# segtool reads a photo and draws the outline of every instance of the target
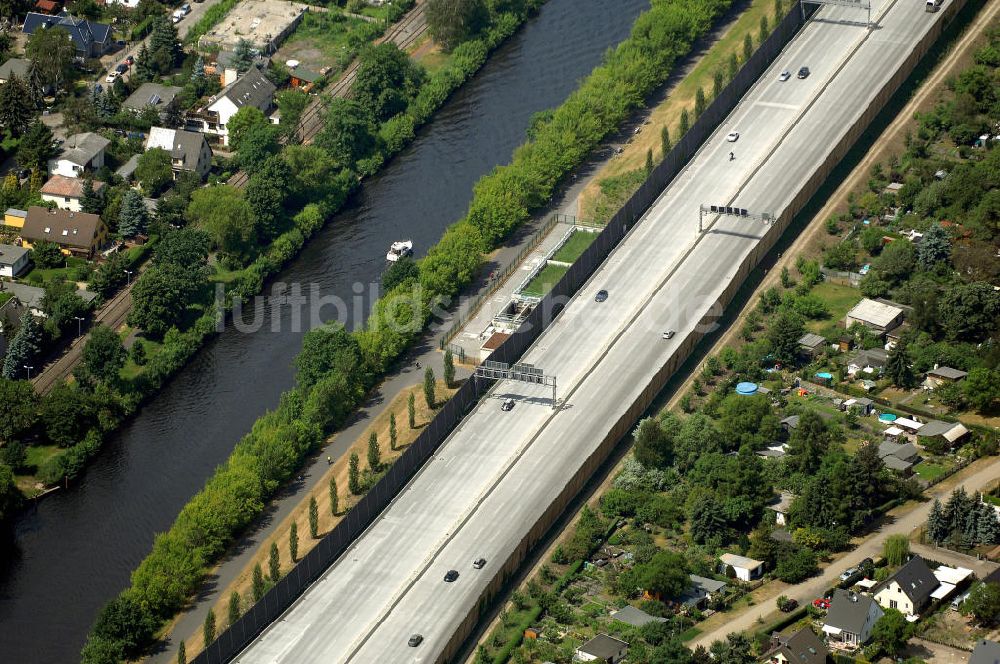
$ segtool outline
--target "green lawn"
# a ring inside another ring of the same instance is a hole
[[[65,267],[43,269],[36,267],[24,276],[24,281],[34,285],[41,285],[48,282],[60,280],[75,281],[79,276],[83,276],[83,270],[88,269],[88,262],[84,259],[76,257],[66,257]]]
[[[548,264],[527,284],[521,292],[525,295],[541,297],[551,289],[568,270],[567,267]]]
[[[928,461],[922,461],[913,467],[914,472],[921,478],[928,482],[937,479],[949,469],[946,465],[936,463],[932,463]]]
[[[806,325],[808,331],[825,336],[831,336],[839,329],[838,325],[845,317],[848,311],[856,305],[863,297],[859,290],[851,287],[826,282],[822,282],[812,288],[811,293],[823,301],[831,315],[827,319],[808,321]]]
[[[680,634],[679,637],[682,642],[686,642],[692,640],[700,634],[701,630],[697,626],[692,626]]]
[[[553,260],[568,263],[574,263],[586,249],[596,238],[596,234],[590,232],[577,230],[571,234],[567,240],[552,257]]]

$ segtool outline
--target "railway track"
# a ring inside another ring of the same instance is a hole
[[[322,129],[323,123],[324,96],[330,98],[350,96],[352,86],[357,77],[358,61],[356,58],[332,86],[322,95],[315,97],[303,112],[300,118],[296,134],[302,144],[309,144]],[[397,45],[401,50],[405,50],[417,42],[427,31],[423,0],[418,0],[416,6],[384,35],[374,42],[378,44],[389,42]],[[239,171],[228,180],[227,184],[239,188],[244,187],[250,177],[243,171]]]

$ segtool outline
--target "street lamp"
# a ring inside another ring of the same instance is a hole
[[[31,379],[31,370],[35,367],[27,365],[23,365],[26,370],[27,370],[28,378],[29,382]]]
[[[131,275],[134,271],[130,270],[127,269],[123,271],[127,274],[128,280],[128,286],[130,286],[131,282]]]
[[[78,322],[78,336],[79,338],[82,334],[82,322],[84,319],[83,317],[79,317],[75,316],[72,318]]]

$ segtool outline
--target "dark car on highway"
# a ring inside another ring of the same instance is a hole
[[[602,289],[596,294],[595,301],[598,302],[605,302],[608,298],[608,291]]]
[[[473,562],[473,567],[476,569],[481,569],[485,566],[486,562],[486,558],[479,558]]]
[[[408,640],[408,646],[415,647],[419,645],[423,640],[423,636],[420,634],[412,634]]]
[[[800,68],[797,74],[797,78],[802,79],[807,78],[810,74],[809,68],[804,66]]]
[[[444,582],[454,582],[459,576],[459,572],[455,570],[449,570],[444,577]]]

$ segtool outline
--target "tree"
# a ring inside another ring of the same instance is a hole
[[[9,466],[5,464],[0,464],[0,523],[8,523],[12,517],[20,507],[23,500],[23,496],[17,486],[13,469]]]
[[[927,527],[927,535],[936,545],[946,540],[950,533],[950,525],[945,518],[942,506],[939,499],[935,498],[928,516]]]
[[[331,325],[309,331],[304,337],[302,350],[295,360],[295,365],[297,369],[296,380],[299,386],[307,389],[315,385],[330,372],[336,372],[357,377],[364,384],[369,379],[364,372],[364,366],[360,348],[356,338],[341,325]]]
[[[484,0],[428,0],[425,11],[428,28],[433,38],[446,50],[454,49],[458,44],[477,35],[489,23],[489,14]]]
[[[893,385],[905,389],[909,389],[913,387],[916,381],[914,373],[911,366],[911,358],[909,357],[907,339],[902,339],[893,346],[888,355],[885,368],[885,375],[892,381]]]
[[[652,148],[647,150],[645,162],[644,169],[647,174],[651,172],[654,166]]]
[[[713,99],[718,97],[721,93],[725,84],[723,71],[720,69],[715,71],[713,78],[713,88],[712,95]]]
[[[335,477],[331,477],[329,483],[329,493],[332,516],[336,517],[339,513],[339,496],[337,483]]]
[[[450,349],[445,351],[443,360],[444,372],[443,376],[446,387],[450,388],[454,386],[455,373],[454,360],[453,355]]]
[[[38,421],[38,396],[31,383],[25,380],[9,380],[5,378],[0,378],[0,401],[4,406],[4,415],[0,420],[0,444],[10,445],[22,439]]]
[[[391,450],[396,450],[398,439],[398,434],[395,414],[390,411],[389,420],[389,425],[390,447]]]
[[[261,110],[251,105],[247,105],[240,108],[230,119],[227,125],[230,147],[237,152],[241,150],[243,141],[254,129],[268,128],[270,123]]]
[[[176,28],[165,14],[158,14],[155,19],[149,40],[147,62],[151,70],[162,75],[170,72],[174,66],[180,51],[178,47],[178,34]],[[139,62],[143,62],[140,57]]]
[[[408,422],[410,430],[416,428],[415,413],[415,397],[413,392],[410,392],[408,396],[407,406],[408,414]]]
[[[751,35],[747,33],[744,38],[743,51],[743,61],[745,62],[749,60],[753,53],[753,44]]]
[[[883,556],[890,567],[897,567],[903,565],[909,557],[910,550],[908,540],[905,535],[890,535],[885,541],[883,547]]]
[[[644,466],[650,468],[666,468],[670,466],[673,460],[673,442],[655,418],[646,418],[640,421],[633,434],[634,440],[634,456]]]
[[[763,395],[744,396],[732,394],[723,401],[719,409],[719,428],[722,440],[729,449],[739,449],[746,446],[753,450],[761,449],[779,438],[781,426],[768,398]]]
[[[190,223],[205,231],[211,240],[212,246],[220,251],[239,259],[244,259],[251,253],[254,241],[257,235],[256,222],[253,211],[240,190],[228,185],[222,185],[203,188],[193,193],[187,209],[187,215]]]
[[[87,432],[94,418],[94,412],[91,400],[87,394],[66,384],[58,384],[42,401],[40,411],[40,419],[44,426],[46,437],[53,443],[61,447],[70,447],[81,441]]]
[[[811,475],[819,468],[823,458],[827,453],[833,441],[832,433],[825,420],[815,410],[807,410],[800,415],[798,426],[793,431],[790,437],[788,452],[785,459],[786,465],[791,471]]]
[[[30,169],[37,172],[46,168],[49,159],[53,158],[57,152],[54,146],[54,137],[49,127],[37,119],[22,137],[16,151],[16,160],[22,168]]]
[[[352,94],[377,122],[383,122],[406,109],[409,102],[416,94],[425,76],[423,69],[412,61],[407,54],[392,42],[384,42],[377,45],[368,47],[361,52]]]
[[[706,97],[703,89],[700,85],[696,91],[695,106],[694,113],[696,118],[701,116],[705,109],[706,105]]]
[[[977,367],[970,370],[966,378],[962,383],[962,391],[965,397],[974,408],[983,413],[990,411],[1000,398],[1000,371],[983,367]]]
[[[661,129],[661,151],[664,157],[669,153],[672,146],[669,129],[668,125],[664,125]]]
[[[690,125],[690,121],[688,111],[686,107],[682,108],[679,121],[679,127],[678,131],[680,136],[682,137],[688,132]]]
[[[138,327],[155,336],[163,336],[169,328],[178,322],[200,286],[204,283],[204,275],[199,271],[195,271],[175,265],[152,266],[141,274],[132,289],[133,307],[128,317],[129,324]]]
[[[318,523],[319,517],[317,501],[314,496],[311,495],[309,505],[309,520],[310,536],[315,540],[318,536]]]
[[[154,247],[152,259],[155,265],[175,265],[190,269],[202,268],[206,265],[209,252],[210,239],[204,231],[192,227],[164,232]]]
[[[688,511],[688,517],[690,524],[690,530],[692,538],[696,543],[703,544],[714,539],[722,539],[728,534],[728,526],[722,515],[723,506],[716,496],[710,492],[702,492],[694,499]]]
[[[87,213],[100,215],[103,211],[103,196],[95,191],[92,177],[84,177],[83,189],[80,203],[82,211]]]
[[[111,328],[99,323],[92,331],[84,346],[82,354],[82,364],[87,376],[94,378],[99,381],[110,384],[118,380],[120,370],[124,367],[126,359],[126,352],[117,334]]]
[[[283,206],[290,189],[291,172],[287,164],[280,157],[272,156],[265,160],[250,177],[243,195],[256,217],[256,226],[259,239],[266,243],[279,234],[279,222],[282,216]]]
[[[121,236],[127,238],[132,238],[145,233],[148,222],[148,212],[141,194],[133,189],[129,189],[122,198],[118,221],[118,230]],[[153,152],[151,151],[144,154],[143,158]]]
[[[70,37],[69,33],[63,28],[56,27],[51,29],[37,30],[31,35],[25,48],[25,53],[41,83],[45,86],[50,86],[58,90],[63,88],[64,84],[72,75],[73,61],[76,55],[76,48]]]
[[[235,590],[231,593],[228,605],[228,626],[231,627],[238,621],[241,615],[241,598],[239,593]],[[272,546],[276,548],[276,544]]]
[[[216,620],[214,611],[211,607],[206,616],[203,626],[203,635],[204,643],[206,647],[214,642],[216,634]]]
[[[419,281],[420,272],[415,261],[410,257],[403,257],[392,263],[389,267],[383,274],[381,279],[383,292],[388,292],[392,290],[400,284],[410,281],[414,282]]]
[[[996,322],[1000,317],[1000,295],[987,283],[977,282],[969,284],[957,285],[947,290],[940,298],[938,309],[942,326],[950,340],[964,340],[974,342],[984,339],[996,327]]]
[[[817,570],[817,561],[815,553],[807,547],[795,547],[790,549],[787,547],[779,552],[775,569],[775,575],[784,582],[794,584],[800,583],[814,574]]]
[[[951,253],[951,243],[949,233],[938,224],[934,224],[925,232],[917,249],[917,257],[919,265],[925,270],[931,270],[939,262],[948,261]]]
[[[759,30],[760,28],[759,39],[759,43],[762,44],[766,39],[770,31],[769,21],[766,14],[761,16]]]
[[[424,374],[423,389],[426,404],[429,409],[433,410],[436,402],[435,397],[436,382],[434,373],[432,367],[427,367]]]
[[[375,146],[374,128],[365,110],[358,101],[341,98],[334,98],[328,102],[324,119],[324,126],[315,139],[315,144],[324,149],[344,168],[353,168],[358,160],[370,154]]]
[[[252,598],[255,603],[259,601],[264,595],[267,589],[267,585],[260,565],[258,562],[254,567],[252,575]]]
[[[234,48],[231,63],[236,69],[239,74],[242,74],[249,70],[252,65],[255,57],[253,46],[251,42],[244,38],[240,38]]]
[[[298,552],[298,533],[297,524],[294,520],[290,525],[289,540],[289,548],[290,556],[292,563],[297,562],[298,558],[297,554]]]
[[[43,335],[41,327],[35,318],[29,312],[25,312],[20,320],[18,330],[9,344],[3,364],[3,378],[13,380],[26,375],[25,365],[30,366],[39,354]]]
[[[905,646],[912,633],[912,627],[901,612],[895,609],[890,608],[885,610],[884,615],[878,619],[872,629],[871,636],[871,649],[884,656],[895,657]],[[878,656],[870,658],[874,661]]]
[[[187,664],[186,649],[185,644],[182,639],[179,644],[177,656],[177,664]]]
[[[156,626],[156,619],[140,605],[139,601],[127,592],[120,594],[103,606],[96,619],[91,634],[91,639],[103,640],[117,644],[119,653],[126,659],[137,659],[145,648],[152,640]]]
[[[805,332],[803,318],[796,313],[788,311],[782,311],[773,322],[768,332],[767,338],[770,344],[772,354],[776,360],[785,365],[794,365],[798,357],[799,348],[798,341]]]
[[[95,292],[105,299],[109,297],[121,286],[127,282],[126,265],[126,258],[117,252],[110,255],[106,261],[98,265],[92,275],[88,284],[89,289]]]
[[[150,80],[154,77],[153,64],[148,47],[144,41],[136,58],[136,62],[132,70],[132,76],[133,80],[145,82]]]
[[[374,474],[381,469],[381,458],[380,449],[376,432],[372,431],[369,437],[367,451],[367,459],[369,467]]]
[[[297,88],[292,88],[279,92],[275,97],[277,106],[280,112],[281,126],[285,134],[290,137],[294,137],[302,115],[304,111],[309,104],[310,98],[308,94]]]
[[[32,105],[26,101],[31,97],[26,83],[16,75],[12,75],[0,88],[0,126],[6,129],[16,139],[26,132],[31,125],[34,117]]]
[[[1000,583],[982,583],[975,587],[962,606],[962,613],[973,616],[977,624],[983,627],[993,627],[1000,624]]]
[[[40,240],[34,244],[31,255],[32,259],[39,268],[46,269],[54,268],[63,266],[65,262],[65,256],[54,242],[46,240]]]
[[[269,574],[271,582],[275,585],[280,579],[281,572],[280,565],[280,555],[277,542],[272,541],[269,554]]]
[[[677,598],[687,590],[690,584],[685,558],[680,554],[668,551],[660,551],[647,563],[636,566],[636,579],[643,589],[656,596],[667,598]]]
[[[357,453],[352,452],[349,458],[348,479],[348,487],[351,494],[356,495],[360,495],[363,490],[360,483],[360,475],[359,458]]]
[[[171,155],[165,150],[161,148],[150,148],[139,156],[135,172],[135,177],[139,181],[146,196],[157,197],[173,180],[173,175]],[[133,189],[128,193],[135,193]]]

